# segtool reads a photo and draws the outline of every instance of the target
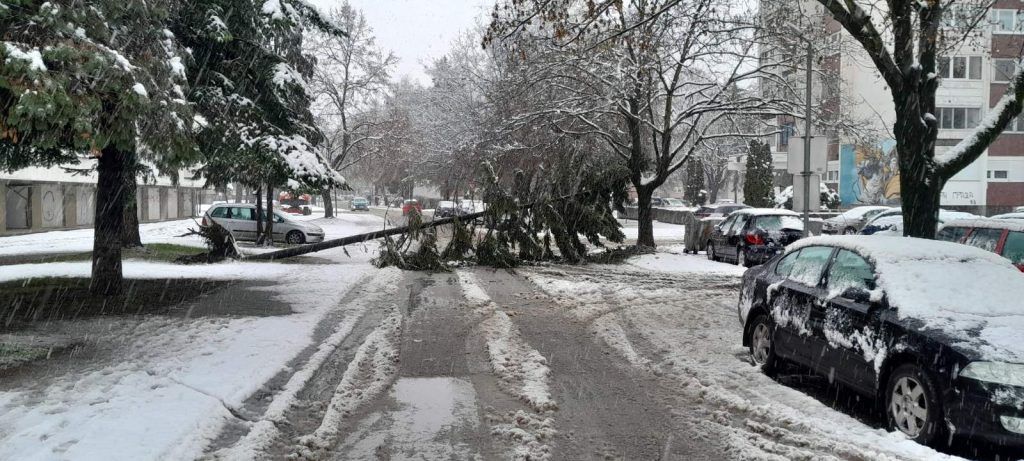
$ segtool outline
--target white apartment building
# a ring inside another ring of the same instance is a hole
[[[891,132],[895,114],[890,92],[859,44],[815,2],[803,0],[801,8],[822,18],[820,22],[826,39],[817,53],[814,97],[818,103],[850,120],[856,120],[878,133],[877,140],[867,143],[849,136],[830,133],[827,152],[811,152],[827,156],[827,172],[822,180],[833,189],[838,191],[845,207],[863,204],[899,204],[899,181]],[[1024,15],[1017,14],[1024,6],[1024,0],[998,0],[975,36],[940,60],[938,72],[941,79],[937,97],[937,111],[940,127],[936,149],[940,152],[955,145],[973,129],[1005,92],[1008,78],[1024,44]],[[1024,117],[1020,117],[979,159],[948,182],[942,194],[942,206],[989,215],[1007,211],[1013,207],[1024,205]],[[777,122],[781,131],[772,142],[777,170],[785,171],[790,139],[802,131],[803,121],[779,116]],[[786,175],[779,175],[781,186],[790,180]]]

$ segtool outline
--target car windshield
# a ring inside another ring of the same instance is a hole
[[[870,207],[858,207],[849,210],[841,214],[839,217],[849,220],[853,220],[873,216],[882,212],[886,209],[882,209]]]
[[[1007,234],[1001,255],[1018,265],[1024,264],[1024,232],[1012,231]]]
[[[667,199],[663,199],[664,205],[667,206],[685,206],[685,205],[681,200],[672,198],[665,198]]]
[[[793,230],[802,231],[804,228],[802,220],[799,217],[787,215],[773,215],[769,216],[757,216],[755,220],[755,225],[757,229],[767,231]]]

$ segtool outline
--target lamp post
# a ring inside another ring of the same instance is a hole
[[[806,66],[805,87],[805,118],[803,164],[802,172],[804,193],[803,208],[803,237],[807,237],[809,233],[810,193],[810,179],[812,172],[810,171],[811,129],[812,68],[813,62],[813,51],[812,42],[801,36],[800,38],[806,42],[807,48]]]

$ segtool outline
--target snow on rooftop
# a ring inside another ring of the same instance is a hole
[[[904,237],[882,238],[867,236],[821,236],[801,240],[787,247],[787,253],[805,247],[818,245],[833,246],[854,251],[870,260],[875,266],[878,287],[882,289],[901,320],[912,319],[921,322],[924,331],[938,331],[952,340],[951,344],[970,357],[1018,363],[1024,363],[1024,342],[1020,341],[1020,332],[1024,330],[1024,305],[1020,301],[1024,296],[1024,275],[1007,260],[991,252],[956,243]]]

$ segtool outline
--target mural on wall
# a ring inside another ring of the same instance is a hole
[[[840,146],[840,198],[843,205],[899,205],[900,197],[899,173],[894,140],[887,140],[874,145],[863,145],[845,144]]]
[[[37,187],[39,187],[41,194],[42,218],[42,227],[47,228],[63,227],[64,223],[63,192],[61,185],[42,185]]]

